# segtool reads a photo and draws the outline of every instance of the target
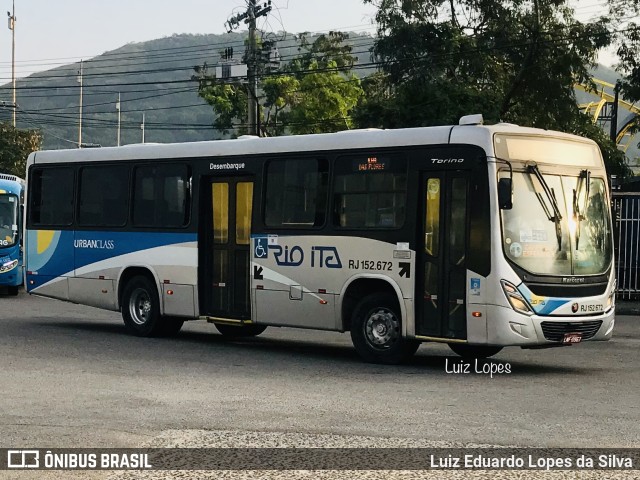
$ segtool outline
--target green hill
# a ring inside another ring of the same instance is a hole
[[[119,92],[121,97],[121,144],[141,142],[142,132],[140,126],[145,115],[145,141],[152,142],[195,141],[215,138],[215,131],[206,127],[212,123],[212,110],[197,96],[197,83],[191,80],[194,65],[217,62],[217,45],[233,43],[242,45],[243,39],[239,34],[213,36],[178,35],[142,43],[129,44],[83,62],[83,125],[82,142],[109,146],[115,145],[117,140],[117,118],[116,103]],[[77,78],[81,63],[75,63],[32,75],[17,82],[18,127],[42,128],[45,149],[74,147],[70,141],[78,141],[80,85]],[[5,84],[0,91],[2,98],[10,97],[10,86]]]

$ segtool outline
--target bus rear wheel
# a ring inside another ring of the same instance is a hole
[[[261,334],[266,330],[267,326],[263,325],[249,325],[237,326],[233,325],[221,324],[216,323],[215,325],[217,330],[226,338],[234,338],[253,337]]]
[[[159,301],[157,291],[153,282],[144,276],[135,276],[126,284],[122,298],[122,314],[124,322],[128,330],[135,335],[143,337],[157,336],[162,334],[163,324],[160,314]]]
[[[397,299],[394,295],[386,293],[376,293],[363,298],[355,308],[351,321],[350,331],[353,344],[357,352],[366,362],[384,364],[396,364],[404,362],[414,354],[419,346],[419,342],[402,338],[401,317]]]
[[[458,355],[466,359],[483,359],[488,358],[500,352],[503,347],[493,346],[483,346],[463,344],[450,343],[449,346],[452,351]]]

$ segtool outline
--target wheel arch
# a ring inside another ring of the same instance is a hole
[[[399,306],[402,323],[402,333],[405,337],[407,333],[407,313],[401,289],[398,284],[388,277],[381,275],[368,275],[364,274],[352,276],[344,285],[339,297],[340,319],[340,331],[350,331],[350,326],[351,318],[356,307],[360,300],[369,295],[376,292],[393,294],[396,298]]]
[[[146,276],[156,287],[156,292],[158,296],[160,315],[164,315],[164,305],[163,305],[159,279],[154,270],[150,267],[146,265],[135,265],[127,267],[120,272],[117,282],[117,307],[121,312],[122,304],[122,296],[127,283],[133,278],[137,276]]]

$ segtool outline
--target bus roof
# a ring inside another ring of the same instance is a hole
[[[550,136],[594,143],[589,140],[576,136],[559,132],[525,127],[509,124],[498,124],[490,126],[476,125],[426,127],[387,130],[377,129],[353,130],[334,133],[261,138],[250,136],[243,136],[237,139],[183,143],[151,144],[137,144],[118,147],[105,147],[93,149],[76,149],[41,151],[32,153],[29,157],[28,164],[52,163],[82,161],[106,161],[124,159],[138,160],[183,157],[191,158],[206,157],[231,157],[240,155],[269,154],[357,149],[370,149],[399,146],[441,144],[475,144],[485,149],[489,154],[493,153],[493,136],[497,133],[514,133],[539,136]]]
[[[0,194],[8,193],[12,194],[19,195],[24,188],[25,184],[24,180],[16,176],[8,174],[0,173]]]

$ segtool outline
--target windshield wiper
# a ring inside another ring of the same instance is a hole
[[[580,230],[580,222],[586,218],[585,216],[588,204],[590,188],[590,181],[591,173],[587,170],[582,170],[578,179],[576,189],[573,190],[573,208],[576,227],[575,233],[576,239],[576,250],[579,250]],[[584,188],[585,193],[583,207],[580,209],[579,200],[580,194]]]
[[[554,222],[556,229],[556,236],[559,250],[562,250],[562,237],[561,222],[562,218],[555,194],[554,190],[549,186],[536,165],[529,165],[527,168],[528,173],[534,175],[538,180],[549,202],[553,211],[553,216],[547,207],[546,203],[542,197],[542,194],[536,191],[535,193],[549,221]]]

